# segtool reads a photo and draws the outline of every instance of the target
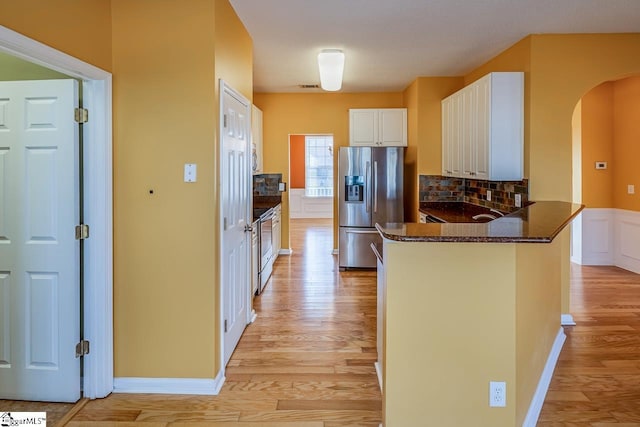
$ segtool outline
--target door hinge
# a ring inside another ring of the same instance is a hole
[[[76,240],[83,240],[89,238],[89,225],[85,224],[80,224],[75,227],[75,236]]]
[[[76,122],[81,124],[84,123],[88,122],[88,110],[83,108],[75,108],[74,111],[74,118]]]
[[[226,333],[228,332],[227,321],[225,318],[224,323],[224,332]]]
[[[76,358],[82,357],[90,353],[90,342],[87,340],[81,340],[76,346]]]
[[[223,116],[223,127],[226,128],[227,126],[227,116],[225,113]]]

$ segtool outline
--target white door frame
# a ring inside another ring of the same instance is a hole
[[[113,256],[112,181],[112,74],[0,25],[0,51],[65,74],[83,81],[83,104],[90,112],[88,123],[84,125],[84,161],[86,173],[84,177],[85,197],[85,222],[90,225],[90,238],[85,241],[85,258],[84,335],[91,343],[90,354],[84,359],[83,397],[94,398],[106,397],[113,389]]]

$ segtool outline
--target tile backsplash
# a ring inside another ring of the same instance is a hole
[[[437,175],[419,175],[419,202],[465,202],[496,209],[509,213],[518,209],[515,205],[515,194],[521,194],[521,205],[525,206],[529,203],[528,192],[528,178],[521,181],[489,181],[473,179],[456,178]],[[487,190],[491,190],[491,201],[487,201]]]
[[[279,190],[279,183],[282,182],[282,174],[257,174],[253,176],[253,196],[279,196],[282,194]]]
[[[446,202],[463,202],[465,194],[465,178],[446,177],[437,175],[420,175],[419,186],[419,202],[427,201],[431,202],[435,201]]]

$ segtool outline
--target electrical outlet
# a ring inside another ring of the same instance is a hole
[[[506,382],[499,382],[491,381],[489,388],[489,407],[506,407]]]
[[[635,192],[635,186],[631,184],[629,185],[628,186],[628,191],[627,189],[628,194],[634,194]]]
[[[196,164],[185,164],[184,167],[184,182],[190,183],[192,182],[196,182],[197,178],[197,168]]]
[[[522,207],[522,205],[521,194],[517,193],[515,195],[515,206],[518,207]]]
[[[487,190],[486,193],[486,199],[487,201],[491,201],[492,199],[491,200],[492,195],[491,190]]]

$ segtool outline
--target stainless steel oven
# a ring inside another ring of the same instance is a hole
[[[274,210],[271,208],[261,215],[259,221],[260,224],[259,229],[260,262],[259,281],[259,285],[258,294],[262,292],[272,272],[273,258],[273,233],[272,229],[274,214]]]

